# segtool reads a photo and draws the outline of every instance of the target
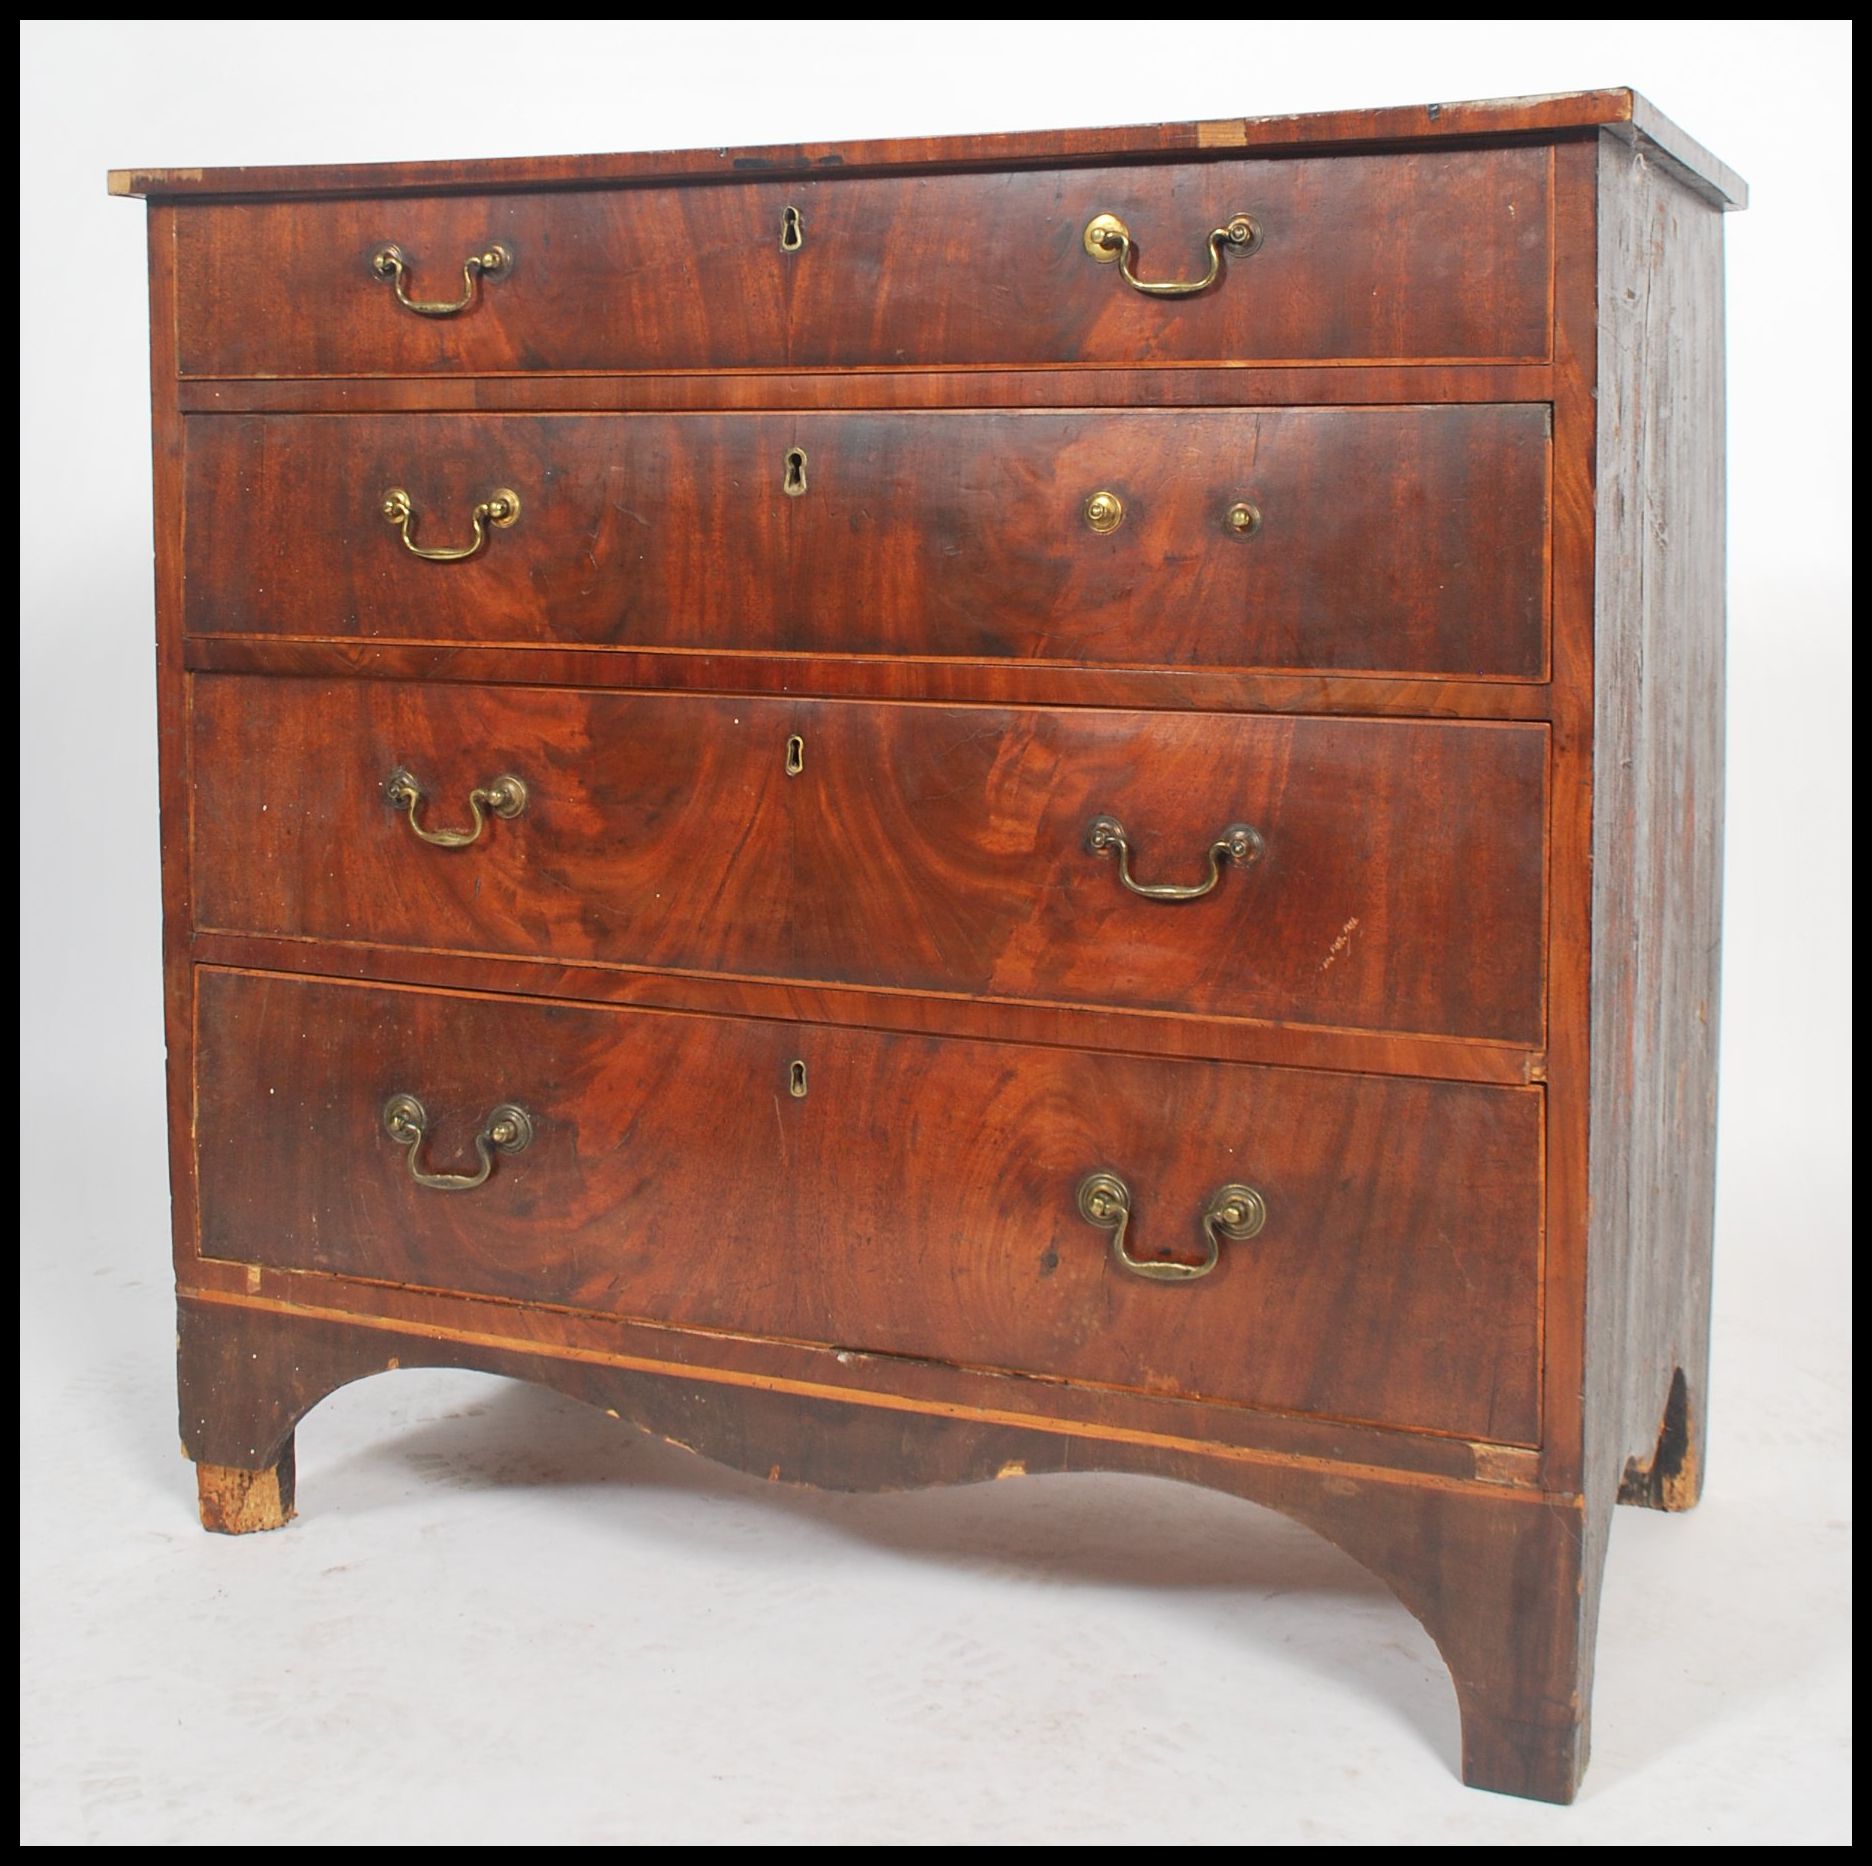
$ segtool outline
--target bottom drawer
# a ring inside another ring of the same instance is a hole
[[[1516,1444],[1538,1440],[1540,1091],[1184,1061],[201,969],[197,974],[196,1123],[203,1255],[279,1266]],[[1127,1189],[1123,1249],[1144,1268],[1217,1259],[1206,1276],[1149,1276],[1117,1261],[1116,1193],[1083,1190],[1101,1172]],[[521,1109],[531,1135],[513,1152],[484,1138],[500,1105]],[[1231,1185],[1258,1193],[1265,1220],[1251,1237],[1254,1199],[1216,1200]],[[412,1174],[472,1178],[482,1183],[442,1189]]]

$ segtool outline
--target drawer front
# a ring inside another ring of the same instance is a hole
[[[194,679],[194,870],[199,924],[229,931],[356,940],[706,972],[1537,1043],[1541,1033],[1545,726],[998,708],[201,676]],[[489,820],[471,847],[425,845],[385,785],[400,768],[422,793],[415,824],[430,832],[468,827],[470,793],[512,775],[527,792],[520,814]],[[1126,890],[1124,873],[1141,887],[1216,885],[1200,899],[1165,902]],[[1243,865],[1210,853],[1235,824],[1257,832]],[[1098,817],[1121,824],[1130,852],[1087,847]]]
[[[795,414],[196,416],[187,421],[186,617],[196,632],[969,657],[1135,666],[1314,669],[1539,678],[1545,669],[1549,451],[1546,405],[1118,412],[886,412]],[[464,561],[423,561],[406,545],[458,550],[474,542],[474,509],[502,489],[517,497],[519,514]],[[408,525],[384,518],[389,490],[409,495]]]
[[[1538,1091],[1106,1056],[1030,1047],[200,971],[198,978],[197,1127],[204,1255],[587,1309],[638,1318],[1520,1443],[1537,1437],[1540,1098]],[[1078,1188],[1102,1170],[1129,1189],[1126,1250],[1140,1262],[1204,1260],[1203,1212],[1223,1186],[1249,1185],[1266,1207],[1258,1236],[1219,1239],[1216,1269],[1196,1281],[1152,1281],[1116,1263],[1110,1233],[1080,1216]],[[533,1131],[523,1152],[497,1151],[484,1184],[453,1193],[417,1185],[410,1173],[473,1175],[477,1135],[503,1103],[520,1107]],[[387,1131],[385,1105],[404,1094],[422,1106],[422,1139]]]
[[[178,216],[175,266],[184,375],[279,376],[1068,364],[1132,365],[1321,359],[1543,360],[1548,355],[1551,246],[1550,151],[1505,149],[902,177],[797,180],[601,191],[190,206]],[[1200,280],[1210,264],[1209,232],[1247,215],[1260,230],[1254,251],[1225,250],[1214,285],[1191,297],[1144,296],[1086,250],[1086,228],[1098,215],[1118,216],[1136,243],[1130,266],[1143,282]],[[469,301],[453,316],[406,310],[371,258],[388,243],[405,257],[404,292],[419,302]],[[463,265],[497,243],[511,256],[507,270],[467,285]],[[800,216],[797,250],[781,245],[789,206]]]

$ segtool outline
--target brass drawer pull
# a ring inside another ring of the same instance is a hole
[[[1253,827],[1237,823],[1223,829],[1207,851],[1208,875],[1204,881],[1187,887],[1171,884],[1141,884],[1134,879],[1130,869],[1131,844],[1121,823],[1110,815],[1100,815],[1088,826],[1085,847],[1096,856],[1117,852],[1119,878],[1126,889],[1145,899],[1163,902],[1183,902],[1203,898],[1218,886],[1224,861],[1244,868],[1257,859],[1264,849],[1263,839]]]
[[[426,830],[416,817],[425,794],[408,768],[398,766],[385,783],[385,797],[392,807],[406,811],[411,829],[420,840],[434,846],[453,849],[469,846],[481,837],[488,812],[507,821],[520,816],[528,802],[527,786],[517,777],[507,774],[469,792],[468,802],[474,825],[468,830]]]
[[[1128,1272],[1150,1280],[1188,1282],[1206,1276],[1217,1267],[1222,1240],[1245,1241],[1259,1234],[1267,1221],[1267,1205],[1259,1191],[1237,1182],[1223,1185],[1209,1198],[1199,1221],[1206,1252],[1201,1263],[1132,1257],[1127,1247],[1127,1230],[1132,1211],[1131,1191],[1114,1173],[1099,1171],[1088,1176],[1078,1187],[1077,1204],[1081,1216],[1094,1227],[1112,1232],[1112,1251],[1115,1261]]]
[[[417,1157],[429,1123],[426,1111],[416,1096],[398,1092],[384,1105],[383,1118],[385,1129],[396,1143],[406,1148],[409,1174],[419,1186],[440,1191],[468,1191],[483,1185],[492,1174],[495,1152],[510,1155],[524,1151],[535,1135],[531,1118],[518,1105],[503,1103],[491,1110],[474,1142],[480,1165],[474,1174],[438,1174],[422,1171]]]
[[[1232,256],[1246,257],[1261,247],[1263,235],[1257,223],[1246,215],[1237,215],[1208,235],[1210,261],[1207,273],[1200,280],[1146,282],[1135,276],[1130,263],[1136,250],[1127,223],[1113,214],[1098,214],[1087,224],[1082,237],[1084,249],[1096,262],[1106,266],[1116,262],[1126,283],[1142,294],[1160,297],[1183,297],[1199,294],[1215,284],[1220,275],[1225,247]]]
[[[474,507],[471,516],[473,531],[472,541],[464,548],[426,548],[416,544],[413,532],[416,516],[409,494],[401,488],[392,488],[383,495],[381,510],[383,518],[398,529],[405,548],[416,557],[430,562],[457,562],[473,558],[483,550],[489,535],[489,525],[505,529],[516,523],[520,513],[519,495],[507,489],[497,489]]]
[[[496,280],[508,275],[513,267],[513,257],[508,248],[493,242],[483,250],[468,257],[463,264],[463,296],[455,302],[418,301],[409,297],[405,289],[405,276],[409,268],[407,257],[395,243],[387,243],[375,249],[369,256],[369,269],[375,278],[392,282],[397,302],[410,311],[426,317],[451,317],[468,309],[476,300],[480,279]]]

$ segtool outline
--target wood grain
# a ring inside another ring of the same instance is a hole
[[[957,993],[855,985],[807,984],[632,965],[526,958],[349,940],[204,931],[194,934],[190,948],[198,963],[267,971],[310,971],[326,976],[731,1015],[830,1023],[873,1029],[994,1038],[1136,1054],[1411,1076],[1523,1087],[1546,1079],[1546,1052],[1523,1045],[1417,1034],[1368,1032],[1182,1012],[970,998]]]
[[[1701,1491],[1707,1399],[1721,933],[1725,628],[1722,220],[1616,139],[1600,147],[1600,534],[1595,768],[1592,1232],[1588,1265],[1588,1478],[1595,1491],[1666,1508],[1688,1508]]]
[[[560,416],[216,417],[189,422],[188,586],[191,628],[225,634],[548,642],[785,652],[1014,658],[1080,665],[1348,670],[1532,678],[1545,672],[1548,411],[1528,406],[1373,410]],[[421,562],[379,514],[386,488],[410,493],[420,544],[465,545],[475,504],[499,487],[519,494],[522,516],[467,563]],[[1085,522],[1085,501],[1101,490],[1124,502],[1119,528],[1101,536]],[[1261,515],[1257,532],[1235,536],[1224,517],[1244,500]],[[805,492],[788,492],[786,459],[797,449]]]
[[[189,379],[176,386],[184,413],[645,412],[696,410],[793,411],[841,408],[1184,408],[1435,405],[1545,401],[1551,393],[1550,367],[1540,364],[1367,364],[1352,368],[1328,362],[1302,365],[1229,364],[1202,366],[1124,368],[1076,366],[770,372],[760,370],[484,376],[401,376]]]
[[[1553,1490],[1576,1493],[1584,1486],[1580,1457],[1585,1379],[1584,1302],[1589,1223],[1591,950],[1596,494],[1594,471],[1599,415],[1597,395],[1597,149],[1581,143],[1556,152],[1556,356],[1553,391],[1555,445],[1553,594],[1549,822],[1548,1043],[1541,1076],[1547,1085],[1547,1190],[1543,1481]],[[1610,1519],[1610,1498],[1592,1497],[1583,1506],[1590,1538]],[[1596,1604],[1598,1567],[1589,1561],[1591,1602]]]
[[[1218,164],[748,182],[713,187],[215,205],[189,210],[178,223],[178,275],[184,375],[347,375],[702,368],[901,368],[933,365],[1166,364],[1303,359],[1528,361],[1548,356],[1549,152],[1507,148]],[[1101,212],[1130,225],[1145,279],[1201,277],[1210,231],[1245,213],[1263,228],[1261,250],[1232,261],[1214,289],[1182,300],[1145,297],[1083,250],[1082,231]],[[423,318],[401,307],[366,261],[386,241],[406,252],[421,293],[460,295],[463,260],[493,240],[515,256],[509,276],[482,284],[472,308],[453,318]],[[782,213],[791,205],[804,217],[802,249],[781,250]]]
[[[1539,1092],[1148,1062],[1058,1051],[202,972],[199,976],[197,1117],[204,1254],[1065,1378],[1520,1444],[1536,1436]],[[1133,1254],[1200,1261],[1200,1211],[1220,1185],[1242,1179],[1268,1200],[1269,1225],[1198,1283],[1159,1285],[1122,1270],[1073,1202],[1081,1179],[1115,1171],[1134,1189]],[[527,1109],[537,1137],[470,1194],[420,1188],[380,1116],[396,1092],[414,1093],[433,1116],[424,1170],[472,1171],[476,1126],[504,1100]],[[1383,1356],[1346,1355],[1343,1346],[1383,1331]],[[1424,1137],[1411,1151],[1387,1143],[1403,1130]],[[806,1094],[790,1092],[794,1063],[804,1063]]]
[[[1105,667],[955,658],[781,655],[718,651],[366,641],[192,634],[181,642],[183,665],[195,672],[331,678],[383,678],[445,684],[582,687],[624,690],[1115,708],[1127,710],[1337,714],[1435,719],[1547,720],[1552,694],[1544,683],[1336,674]]]
[[[1071,1437],[1107,1437],[1171,1454],[1196,1450],[1220,1458],[1445,1486],[1481,1483],[1522,1499],[1539,1486],[1539,1454],[1525,1448],[1180,1398],[1176,1395],[1051,1381],[1016,1373],[705,1330],[694,1327],[347,1278],[328,1273],[192,1256],[180,1285],[186,1301],[341,1324],[368,1337],[413,1330],[438,1347],[509,1347],[653,1376],[805,1398],[829,1398],[870,1409],[1036,1426]]]
[[[1541,727],[930,707],[215,677],[194,681],[195,861],[201,927],[873,986],[1540,1043],[1546,733]],[[1210,846],[1232,822],[1253,825],[1265,851],[1201,900],[1166,905],[1125,892],[1114,859],[1087,852],[1087,826],[1103,813],[1125,825],[1142,883],[1199,881]],[[383,792],[400,766],[426,790],[425,825],[460,827],[469,791],[511,771],[529,787],[527,811],[463,850],[424,846]],[[785,775],[786,745],[802,740],[804,771]]]
[[[155,202],[149,212],[150,327],[149,331],[152,407],[152,500],[159,819],[161,864],[163,1013],[165,1048],[165,1095],[173,1257],[177,1270],[193,1254],[196,1223],[190,1110],[193,1092],[192,1034],[194,991],[191,938],[194,922],[194,877],[191,853],[194,802],[189,723],[191,680],[184,667],[184,423],[175,405],[176,342],[174,260],[176,210]]]

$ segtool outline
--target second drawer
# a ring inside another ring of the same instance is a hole
[[[1319,670],[1538,679],[1545,670],[1549,447],[1545,404],[1380,408],[537,415],[192,416],[188,424],[187,618],[193,632],[998,659],[1109,666]],[[492,522],[474,515],[498,494],[514,500]],[[408,549],[462,552],[472,556],[425,562]]]
[[[196,923],[208,928],[747,976],[1538,1044],[1542,1030],[1546,728],[1537,724],[1394,721],[624,694],[443,684],[196,676],[192,701]]]

